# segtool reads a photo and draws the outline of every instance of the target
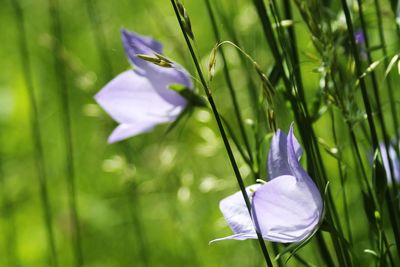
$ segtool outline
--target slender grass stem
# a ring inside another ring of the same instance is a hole
[[[71,122],[69,96],[66,73],[65,67],[62,61],[62,31],[59,10],[59,4],[58,0],[48,0],[49,8],[49,15],[51,18],[51,31],[54,36],[54,66],[58,84],[58,90],[62,112],[62,126],[64,135],[66,156],[65,158],[65,162],[68,198],[68,203],[71,214],[71,218],[70,222],[74,231],[72,235],[72,244],[74,253],[75,263],[76,266],[83,266],[84,262],[82,248],[82,244],[81,231],[79,223],[75,182],[74,157]]]
[[[253,154],[251,150],[249,139],[247,135],[246,130],[244,126],[243,118],[239,104],[237,98],[236,93],[231,76],[229,71],[228,64],[223,48],[221,48],[219,52],[220,52],[224,65],[223,67],[224,75],[229,91],[230,96],[234,111],[237,122],[243,140],[251,163],[253,163]],[[220,43],[221,39],[217,24],[211,4],[209,0],[205,0],[206,5],[208,14],[210,18],[215,38],[216,42]]]
[[[389,180],[391,180],[392,184],[395,184],[394,178],[395,176],[392,159],[389,152],[390,142],[386,129],[386,126],[382,111],[377,79],[374,70],[369,74],[371,75],[373,91],[376,102],[377,111],[378,119],[380,123],[383,138],[386,151],[386,156],[388,160],[390,173],[385,174]],[[366,51],[367,55],[368,62],[371,66],[372,62],[372,58],[369,49],[370,45],[369,44],[367,29],[363,12],[363,6],[361,1],[357,0],[359,8],[359,15],[361,24],[365,38]],[[393,218],[392,222],[393,230],[396,242],[397,251],[400,256],[400,240],[399,223],[398,219],[399,211],[396,207],[389,212],[394,213],[392,217]],[[392,202],[398,194],[397,186],[393,186],[391,191],[389,189],[388,196]],[[378,145],[377,149],[378,148],[381,154],[383,153]],[[358,59],[358,54],[354,56]],[[382,179],[386,179],[383,176]]]
[[[399,143],[400,141],[400,132],[398,131],[399,127],[399,123],[398,114],[396,109],[395,100],[392,83],[391,77],[389,74],[386,78],[386,82],[388,93],[391,113],[392,115],[392,121],[394,126],[397,143]],[[382,50],[384,58],[384,62],[385,66],[388,66],[389,64],[388,54],[387,50],[385,37],[383,27],[383,22],[382,18],[380,1],[378,0],[374,0],[375,9],[376,13],[378,29],[379,37],[380,42],[382,46]]]
[[[296,96],[289,98],[297,123],[302,126],[299,128],[306,151],[307,156],[310,160],[308,169],[312,177],[317,178],[316,182],[321,189],[327,184],[326,172],[322,162],[322,158],[319,149],[316,137],[312,127],[307,108],[307,106],[302,89],[302,85],[296,84],[302,82],[301,77],[289,78],[284,74],[283,78],[288,95],[292,95],[292,88],[295,88]],[[299,58],[292,55],[297,53],[296,49],[288,50],[287,47],[292,41],[286,41],[283,31],[280,26],[280,19],[275,2],[271,0],[270,5],[276,26],[278,24],[278,38],[283,51],[283,56],[280,55],[277,43],[274,37],[273,30],[267,14],[265,3],[261,0],[254,0],[253,2],[258,12],[264,31],[267,40],[274,56],[275,60],[280,67],[283,74],[283,59],[285,59],[289,69],[293,69],[293,66],[299,66],[299,62],[292,58]],[[338,244],[343,241],[331,234],[331,236],[339,262],[345,261],[350,264],[350,258],[348,252],[343,244]],[[337,211],[330,192],[326,195],[329,208],[326,216],[328,220],[333,220],[338,228],[339,232],[342,232],[341,225],[339,220]],[[301,75],[300,71],[293,71],[294,75]],[[291,16],[290,9],[286,13]],[[294,32],[292,32],[292,37],[295,37]],[[292,67],[289,66],[292,62]]]
[[[338,148],[338,159],[337,161],[341,187],[342,189],[342,199],[344,207],[344,215],[346,223],[347,228],[347,232],[350,244],[354,243],[353,242],[352,233],[351,229],[349,212],[348,208],[349,206],[347,200],[346,188],[345,183],[345,177],[343,171],[341,158],[342,158],[341,152],[339,149],[338,139],[335,119],[333,110],[331,108],[330,113],[331,121],[332,133],[335,146]]]
[[[21,60],[23,68],[23,72],[30,105],[31,113],[30,119],[32,132],[32,138],[34,145],[34,154],[36,169],[38,177],[41,203],[42,206],[44,219],[50,256],[50,262],[51,266],[57,267],[58,263],[54,233],[52,223],[52,215],[47,185],[47,178],[45,170],[45,165],[42,140],[41,141],[41,136],[37,103],[34,92],[33,80],[31,73],[31,65],[30,56],[28,50],[24,14],[18,0],[11,0],[14,9],[17,27],[18,27],[19,45]]]
[[[215,3],[218,9],[218,16],[222,21],[223,26],[227,30],[228,34],[234,43],[239,47],[241,47],[241,43],[239,39],[238,35],[234,28],[234,24],[232,20],[229,20],[227,15],[223,13],[220,6],[219,8],[219,1],[216,1]],[[246,86],[249,90],[250,95],[251,99],[251,105],[254,107],[258,106],[258,98],[257,87],[255,82],[252,77],[251,72],[245,71],[246,77],[247,86]],[[241,66],[246,70],[250,67],[250,65],[243,54],[238,50],[236,50],[237,53],[241,62]],[[271,84],[275,87],[279,79],[270,79]],[[268,121],[265,115],[260,118],[264,121]],[[258,112],[256,108],[255,108],[253,112],[254,112],[255,116]]]
[[[376,196],[373,192],[372,188],[368,180],[366,170],[362,161],[362,158],[358,143],[354,132],[350,125],[348,126],[351,140],[355,153],[356,159],[361,169],[364,186],[367,190],[368,194],[372,199],[373,200],[374,210],[381,210],[381,206],[380,208],[377,200]],[[390,245],[388,244],[386,235],[384,231],[379,227],[378,228],[379,233],[383,238],[387,251],[388,256],[391,262],[393,262],[392,256],[390,250]],[[386,193],[386,197],[388,196]]]
[[[375,124],[373,120],[371,104],[370,103],[367,92],[367,87],[365,81],[365,77],[361,77],[363,72],[362,73],[362,68],[359,56],[359,51],[355,41],[355,37],[350,11],[347,4],[346,0],[341,0],[343,10],[345,15],[347,27],[350,37],[350,41],[351,47],[355,62],[356,72],[357,77],[360,77],[359,82],[360,80],[360,87],[364,104],[366,110],[368,123],[370,130],[372,140],[373,150],[377,149],[379,143]]]
[[[212,96],[211,91],[205,79],[196,55],[194,51],[191,43],[184,28],[182,20],[181,20],[175,0],[171,0],[172,5],[177,19],[188,47],[193,60],[205,93],[212,109],[215,118],[222,138],[230,161],[236,177],[238,183],[250,215],[251,211],[251,207],[249,199],[238,167],[231,148],[221,120],[216,105]],[[262,237],[261,233],[257,230],[257,234],[258,240],[266,262],[267,266],[271,267],[273,266],[266,246]]]

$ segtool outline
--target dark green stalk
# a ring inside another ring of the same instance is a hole
[[[321,156],[313,129],[309,123],[311,120],[307,119],[307,113],[291,94],[292,90],[292,85],[294,86],[284,73],[283,60],[282,56],[280,54],[277,43],[275,39],[272,27],[268,17],[265,5],[262,0],[252,0],[256,8],[264,30],[264,34],[268,42],[277,65],[280,69],[282,76],[294,113],[295,119],[298,125],[302,125],[304,127],[299,127],[300,133],[306,149],[307,156],[310,160],[310,164],[308,169],[311,177],[315,177],[320,179],[316,181],[320,189],[323,188],[327,182],[326,175],[322,162]],[[342,247],[339,243],[338,238],[331,233],[331,237],[334,245],[339,262],[343,264],[344,258],[349,262],[350,260],[347,253],[342,251]],[[330,208],[326,215],[328,220],[332,220],[331,216],[333,215],[336,220],[336,224],[340,226],[337,213],[330,193],[328,190],[327,200]],[[326,263],[326,264],[333,263],[332,259],[325,256],[323,257]],[[318,241],[321,243],[325,242],[323,238]],[[322,254],[323,247],[319,246]],[[319,161],[320,165],[316,165]],[[324,247],[327,248],[326,244]],[[282,42],[282,34],[281,37]]]
[[[359,78],[363,100],[366,110],[368,122],[371,134],[373,149],[375,151],[380,148],[378,146],[379,143],[376,130],[375,124],[373,120],[372,113],[371,105],[368,98],[367,90],[364,77],[361,77],[362,75],[361,63],[359,57],[359,52],[357,46],[355,42],[355,37],[351,18],[349,9],[346,0],[341,0],[346,19],[346,21],[350,37],[350,41],[355,61],[356,69],[356,74]],[[396,242],[396,246],[399,256],[400,254],[400,235],[398,223],[397,208],[393,205],[394,201],[391,191],[388,191],[386,194],[387,203],[389,210],[389,215],[392,226],[392,228]]]
[[[211,107],[219,129],[222,138],[229,158],[231,164],[244,199],[248,210],[251,215],[251,207],[249,199],[238,167],[231,148],[229,142],[228,138],[226,134],[216,106],[209,87],[205,79],[200,66],[196,55],[194,51],[191,43],[184,28],[183,23],[180,17],[175,0],[171,0],[172,5],[177,19],[188,47],[204,90]],[[256,229],[258,240],[266,262],[269,267],[273,266],[270,258],[265,244],[261,234]]]
[[[351,232],[350,218],[348,208],[347,196],[346,192],[345,179],[342,167],[341,152],[339,149],[338,139],[336,131],[336,126],[334,114],[333,110],[332,109],[330,110],[331,124],[332,130],[334,143],[338,150],[338,159],[337,159],[339,175],[340,177],[340,181],[342,192],[342,197],[344,208],[344,215],[347,226],[347,231],[350,244],[353,244],[352,231]]]
[[[381,103],[376,75],[373,70],[370,74],[371,76],[374,96],[376,100],[377,113],[379,121],[381,125],[382,133],[386,150],[386,155],[388,159],[390,174],[392,181],[391,181],[394,185],[394,174],[393,163],[390,156],[389,152],[390,142],[388,136],[381,106]],[[360,0],[357,0],[359,7],[359,12],[360,20],[363,31],[365,38],[365,43],[368,62],[369,66],[373,63],[371,54],[369,48],[370,48],[367,30],[363,12],[362,4]],[[394,192],[394,195],[397,195],[397,192]]]
[[[368,123],[370,129],[372,141],[373,148],[374,152],[377,148],[379,143],[375,124],[373,120],[372,114],[372,110],[370,102],[368,97],[366,84],[365,81],[365,77],[361,77],[363,73],[362,70],[362,66],[359,57],[359,51],[355,41],[355,36],[350,13],[346,0],[341,0],[342,5],[346,20],[347,27],[349,32],[350,40],[351,47],[355,62],[356,70],[356,74],[359,79],[360,83],[360,87],[364,104],[366,110]]]
[[[316,234],[316,238],[318,246],[318,248],[321,254],[321,256],[327,267],[332,267],[336,266],[330,254],[329,250],[323,237],[321,232],[319,230]]]
[[[284,79],[285,83],[289,95],[291,91],[290,84],[291,81],[293,87],[296,88],[296,92],[299,97],[299,103],[296,102],[297,98],[291,101],[295,116],[298,113],[297,122],[304,127],[303,131],[301,131],[302,139],[305,143],[307,155],[311,160],[310,168],[308,168],[312,177],[318,177],[320,180],[318,182],[320,188],[323,188],[327,181],[325,168],[324,168],[316,137],[311,124],[303,91],[302,84],[296,84],[303,81],[300,76],[289,81],[285,76]],[[291,68],[293,71],[293,66],[299,66],[297,51],[295,47],[289,52],[286,46],[295,40],[286,40],[284,33],[279,25],[281,20],[276,6],[275,1],[271,1],[270,5],[275,22],[278,27],[278,37],[283,51],[283,55],[288,65],[292,64]],[[351,264],[350,256],[344,245],[339,243],[343,241],[331,233],[331,236],[340,264],[343,265],[345,260],[347,264]],[[327,199],[329,208],[326,216],[328,220],[333,220],[340,233],[342,230],[337,211],[330,192],[328,190]],[[262,20],[268,23],[264,27],[266,34],[273,31],[267,15],[265,6],[263,1],[258,1],[259,5],[257,7]],[[287,6],[287,15],[291,17],[291,12],[290,7]],[[292,72],[296,75],[301,75],[301,71],[297,70]],[[293,30],[291,37],[295,38],[294,32]],[[266,39],[273,39],[273,36]],[[281,60],[279,64],[283,64]]]
[[[253,154],[251,150],[249,139],[247,135],[246,130],[244,126],[243,119],[238,102],[235,89],[232,81],[228,66],[228,63],[222,46],[219,51],[222,58],[224,64],[223,69],[225,78],[229,91],[230,97],[231,95],[231,100],[241,135],[245,145],[251,163],[253,163]],[[213,11],[209,0],[205,0],[206,5],[207,9],[211,22],[216,42],[220,43],[221,39],[220,35]],[[252,170],[254,166],[250,166]],[[258,172],[255,176],[259,176]]]
[[[55,73],[57,78],[61,109],[62,109],[62,125],[64,134],[66,157],[66,166],[68,201],[71,214],[71,224],[74,231],[72,235],[72,242],[76,267],[77,266],[83,266],[84,262],[83,259],[82,246],[81,231],[78,219],[78,215],[76,195],[73,146],[71,124],[69,96],[65,66],[62,60],[62,33],[61,22],[59,12],[59,5],[58,0],[49,0],[49,15],[51,18],[51,31],[54,37],[54,63]]]
[[[354,150],[356,158],[361,169],[363,181],[364,183],[364,187],[367,188],[368,195],[372,198],[374,207],[373,206],[374,210],[381,210],[381,207],[379,207],[379,205],[375,195],[368,180],[367,174],[363,163],[361,154],[356,137],[356,136],[353,130],[349,124],[348,130],[349,129],[350,136],[351,140]],[[388,252],[388,256],[391,262],[393,262],[393,259],[390,250],[390,246],[388,242],[387,243],[387,238],[385,233],[379,226],[378,228],[379,234],[382,236],[387,250]],[[390,212],[389,214],[391,216],[392,216]],[[386,193],[386,197],[388,196]],[[382,213],[381,211],[379,212]]]
[[[399,122],[398,118],[398,114],[396,110],[395,99],[392,84],[390,75],[386,76],[386,81],[388,92],[390,106],[392,117],[393,124],[394,126],[397,143],[399,143],[400,141]],[[374,0],[375,8],[376,12],[378,29],[379,35],[379,39],[382,46],[382,49],[384,58],[384,62],[385,66],[389,65],[388,53],[387,51],[386,42],[384,34],[382,17],[381,10],[380,1],[378,0]]]
[[[45,224],[48,244],[50,252],[50,262],[51,266],[58,266],[57,254],[56,250],[55,239],[52,224],[52,216],[49,197],[48,195],[47,180],[45,169],[43,146],[41,139],[37,102],[35,97],[32,77],[31,72],[31,63],[27,45],[27,41],[24,14],[18,0],[11,0],[15,12],[15,16],[18,29],[19,41],[19,46],[26,88],[27,90],[30,106],[30,118],[32,133],[32,137],[34,144],[34,154],[36,169],[39,181],[39,186],[41,202]]]
[[[395,184],[394,177],[395,177],[394,172],[393,163],[389,152],[390,142],[386,129],[386,126],[383,115],[377,81],[376,76],[374,70],[370,74],[371,76],[374,96],[376,100],[376,105],[378,110],[377,113],[380,124],[381,124],[382,134],[386,151],[386,156],[388,160],[390,172],[390,177],[387,172],[387,178],[391,179],[392,184]],[[362,3],[360,0],[357,0],[359,8],[359,14],[360,20],[365,38],[366,51],[369,65],[373,64],[371,54],[369,50],[369,43],[367,30],[363,12]],[[391,220],[395,237],[397,250],[397,251],[400,256],[400,232],[398,231],[399,225],[398,217],[399,211],[396,207],[392,210],[389,211],[395,213],[390,217],[394,219]],[[393,192],[388,191],[388,197],[392,202],[398,194],[397,186],[393,186],[392,189]],[[378,148],[381,154],[383,153],[378,146]],[[358,59],[358,54],[354,56]],[[384,177],[381,178],[384,179]]]

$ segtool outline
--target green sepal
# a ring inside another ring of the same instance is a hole
[[[190,105],[200,107],[207,107],[207,103],[205,99],[201,96],[197,94],[192,90],[188,88],[183,85],[179,84],[172,84],[168,86],[168,88],[176,92],[186,99],[189,103]]]

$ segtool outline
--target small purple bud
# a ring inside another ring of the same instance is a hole
[[[360,45],[361,45],[365,43],[365,36],[363,31],[361,30],[357,30],[355,33],[355,39],[357,44]]]

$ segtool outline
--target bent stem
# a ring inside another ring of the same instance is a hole
[[[251,211],[250,203],[244,184],[238,167],[231,148],[220,117],[209,87],[205,79],[199,64],[198,60],[188,36],[186,32],[182,21],[180,17],[179,12],[175,0],[171,0],[172,5],[177,19],[182,32],[196,68],[198,74],[203,88],[211,107],[219,129],[224,144],[232,167],[234,171],[235,175],[248,210],[250,215]],[[267,265],[269,267],[273,266],[263,239],[261,234],[256,228],[256,231],[260,246]]]
[[[220,52],[223,63],[223,69],[225,78],[229,91],[235,114],[242,138],[245,144],[250,162],[253,163],[253,154],[250,147],[249,139],[247,135],[246,130],[244,126],[243,119],[238,102],[235,89],[233,84],[229,70],[228,65],[225,54],[221,47]],[[215,18],[214,13],[211,6],[210,0],[205,0],[206,5],[209,16],[211,21],[214,34],[216,42],[219,43],[221,40],[220,35]],[[256,174],[257,180],[259,177],[259,173]]]

